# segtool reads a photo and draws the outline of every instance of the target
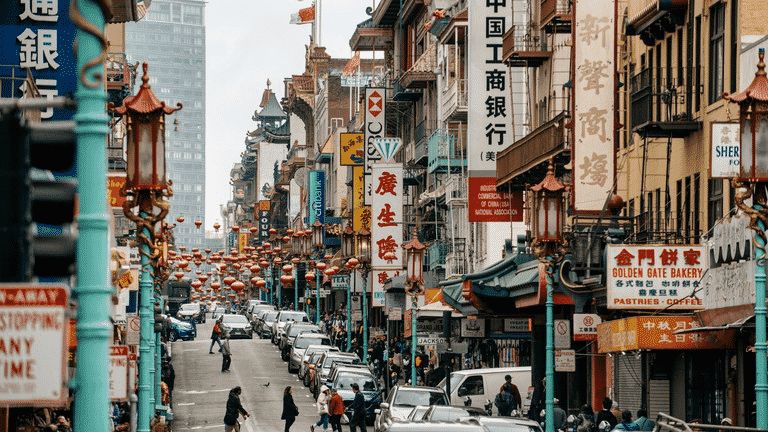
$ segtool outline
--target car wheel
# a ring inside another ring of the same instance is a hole
[[[178,340],[178,334],[174,331],[169,334],[169,341],[174,342],[177,340]]]

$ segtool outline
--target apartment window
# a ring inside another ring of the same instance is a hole
[[[663,228],[662,224],[661,201],[661,189],[658,187],[655,191],[656,198],[655,201],[655,211],[656,215],[655,217],[658,231],[666,230],[665,225]]]
[[[692,228],[691,224],[692,220],[691,207],[691,177],[689,176],[685,178],[684,207],[684,212],[685,232],[686,242],[688,242],[690,238]]]
[[[653,201],[654,197],[653,196],[653,192],[648,192],[647,197],[647,205],[646,210],[648,221],[648,228],[649,232],[654,232],[654,226]]]
[[[676,180],[676,191],[675,195],[676,199],[676,208],[677,212],[676,223],[676,232],[681,233],[683,226],[683,217],[684,213],[682,205],[682,180]]]
[[[699,237],[701,230],[700,209],[701,187],[700,173],[695,173],[693,177],[693,211],[692,215],[693,219],[693,234],[692,243],[699,243],[700,241]]]
[[[737,87],[738,83],[738,70],[737,66],[740,44],[738,33],[739,29],[738,20],[738,1],[730,2],[731,11],[730,34],[730,51],[729,55],[730,65],[730,93],[737,93],[738,91]]]
[[[684,66],[683,61],[684,57],[683,42],[683,35],[682,28],[677,30],[677,83],[679,87],[684,81]]]
[[[709,30],[709,67],[708,81],[709,93],[708,100],[710,104],[714,103],[721,98],[723,92],[724,68],[724,54],[725,42],[724,38],[725,30],[725,5],[722,3],[718,3],[710,7],[710,12],[709,21],[710,25]]]
[[[695,97],[695,103],[696,111],[700,111],[701,107],[701,30],[702,26],[701,21],[701,17],[700,15],[695,18],[695,49],[694,51],[696,55],[695,72],[695,85],[694,89]]]
[[[709,179],[708,192],[708,210],[707,208],[708,216],[708,231],[712,229],[719,219],[720,220],[723,216],[723,179]]]

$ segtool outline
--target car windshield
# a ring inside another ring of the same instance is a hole
[[[199,305],[195,304],[183,304],[182,306],[181,304],[180,310],[185,311],[195,311],[199,310]]]
[[[172,324],[177,326],[186,327],[191,327],[191,324],[185,321],[182,321],[172,317],[169,317]]]
[[[295,326],[291,326],[291,327],[287,333],[287,336],[290,338],[299,334],[299,333],[306,332],[317,332],[320,330],[315,326],[299,326],[293,325]]]
[[[505,423],[485,423],[484,421],[483,426],[490,432],[540,432],[540,430],[535,428],[519,424]]]
[[[224,315],[222,322],[226,324],[231,324],[229,323],[238,324],[248,324],[248,322],[247,318],[241,315],[236,315],[232,314],[234,315]]]
[[[264,321],[274,321],[278,313],[277,311],[272,311],[267,313],[266,313],[263,318]]]
[[[299,335],[294,343],[294,347],[298,349],[304,349],[310,345],[331,345],[330,340],[327,336],[322,335],[318,334],[311,334],[307,335]]]
[[[350,356],[327,356],[324,360],[322,367],[324,369],[330,369],[334,362],[339,363],[351,364],[355,362],[354,358]]]
[[[283,312],[280,319],[285,322],[290,320],[295,321],[300,321],[307,322],[309,321],[307,315],[303,312]]]
[[[415,390],[400,388],[397,393],[393,402],[393,405],[404,406],[429,405],[448,405],[446,396],[443,392],[437,391],[433,391]]]
[[[470,417],[477,417],[482,415],[482,411],[469,409],[465,409],[460,407],[444,406],[446,407],[433,408],[429,420],[432,421],[453,421]]]
[[[372,376],[368,375],[360,374],[345,373],[339,375],[332,387],[344,390],[351,390],[351,383],[357,383],[361,391],[376,391],[377,389],[375,382]]]

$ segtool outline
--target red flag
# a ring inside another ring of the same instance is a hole
[[[360,64],[360,53],[356,52],[354,56],[348,61],[343,70],[342,78],[346,77],[354,73]]]
[[[303,24],[310,23],[314,22],[315,18],[315,7],[314,5],[307,8],[300,9],[298,12],[291,15],[290,24]]]

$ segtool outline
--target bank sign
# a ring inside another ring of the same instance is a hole
[[[704,308],[703,295],[694,296],[702,282],[707,260],[706,248],[702,246],[682,245],[608,245],[606,249],[608,274],[607,279],[607,300],[609,309],[653,310],[695,310]]]
[[[74,95],[77,81],[76,60],[72,49],[76,32],[76,27],[69,17],[69,0],[48,1],[30,0],[12,0],[4,3],[0,11],[0,65],[9,65],[0,67],[0,76],[9,77],[13,75],[20,78],[11,88],[3,86],[1,97],[8,98],[17,98],[21,96],[21,85],[29,69],[42,96],[50,98],[57,96]],[[69,120],[73,114],[71,110],[49,108],[41,111],[41,119]]]
[[[314,223],[317,220],[324,224],[325,214],[325,172],[321,170],[312,170],[309,174],[309,217],[308,221],[310,228]]]

